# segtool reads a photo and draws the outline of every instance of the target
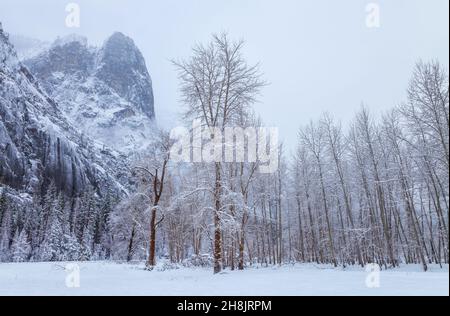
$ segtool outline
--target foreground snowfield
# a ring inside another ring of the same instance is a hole
[[[380,271],[380,288],[368,288],[366,284],[367,272],[360,268],[336,269],[326,266],[304,265],[287,266],[274,268],[251,268],[244,271],[227,271],[218,275],[213,275],[210,269],[195,268],[148,272],[143,270],[143,265],[118,264],[111,262],[85,262],[78,263],[80,271],[80,288],[71,288],[66,286],[67,273],[64,263],[22,263],[0,264],[0,295],[154,295],[193,296],[197,295],[216,296],[238,296],[242,295],[269,296],[286,295],[290,296],[319,295],[449,295],[449,270],[447,265],[442,269],[433,265],[428,273],[421,272],[419,266],[404,266],[396,270]]]

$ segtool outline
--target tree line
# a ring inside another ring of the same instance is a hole
[[[148,269],[153,269],[160,257],[174,263],[211,266],[216,274],[225,268],[242,269],[251,265],[269,265],[298,262],[308,262],[346,266],[376,263],[386,268],[395,267],[402,263],[419,263],[426,271],[430,263],[449,264],[449,110],[448,74],[438,62],[417,62],[410,81],[405,102],[376,118],[364,105],[345,127],[328,114],[299,128],[297,146],[293,154],[285,152],[279,144],[279,169],[270,175],[257,172],[260,162],[221,162],[182,164],[172,162],[169,155],[172,142],[167,132],[155,133],[151,150],[135,156],[129,172],[134,186],[126,197],[100,196],[90,189],[82,197],[68,198],[51,189],[42,197],[33,199],[32,207],[23,212],[8,204],[5,192],[0,199],[0,247],[3,261],[108,259],[123,260],[146,260]],[[179,76],[186,125],[196,118],[201,120],[213,140],[215,131],[231,127],[258,127],[263,124],[251,109],[265,83],[262,78],[258,65],[248,65],[242,54],[243,42],[232,41],[224,34],[213,37],[209,45],[196,45],[189,59],[174,62]]]

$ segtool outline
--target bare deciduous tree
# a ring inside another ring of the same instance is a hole
[[[264,83],[261,79],[258,65],[249,67],[242,55],[243,41],[231,42],[226,34],[212,36],[212,40],[207,46],[198,45],[194,48],[192,57],[187,60],[173,63],[178,68],[181,85],[181,92],[183,96],[183,100],[187,107],[185,114],[185,119],[201,119],[204,124],[209,131],[212,139],[219,136],[215,134],[215,127],[223,132],[224,128],[238,122],[240,114],[250,105],[256,101],[256,97]],[[223,194],[222,181],[222,166],[221,162],[214,162],[215,173],[214,194],[214,272],[219,273],[222,269],[222,240],[221,223],[222,203],[221,198]]]

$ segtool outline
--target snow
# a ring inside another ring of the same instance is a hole
[[[402,295],[425,296],[432,295],[449,296],[449,281],[448,264],[442,268],[431,266],[430,272],[422,272],[419,265],[404,266],[393,270],[380,271],[380,288],[370,288],[365,285],[368,274],[364,269],[354,267],[346,269],[306,264],[291,266],[260,268],[250,268],[244,271],[228,271],[214,276],[209,268],[184,268],[161,271],[145,271],[142,264],[122,264],[111,262],[84,262],[78,263],[80,270],[80,287],[66,287],[66,279],[70,272],[65,271],[66,263],[8,263],[0,264],[0,295],[72,295],[76,296],[91,295],[124,295],[211,296],[271,296],[284,295],[291,296],[314,295],[346,295],[368,296],[389,295],[398,296]]]

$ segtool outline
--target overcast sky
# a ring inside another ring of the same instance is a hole
[[[246,40],[245,55],[250,63],[261,62],[264,78],[271,83],[263,91],[260,102],[254,106],[267,125],[279,127],[281,136],[290,148],[294,145],[299,126],[319,117],[325,110],[345,121],[350,120],[363,101],[376,114],[405,100],[405,91],[414,64],[420,57],[424,60],[437,59],[448,69],[449,47],[449,0],[210,0],[92,0],[76,1],[54,0],[0,0],[0,20],[7,32],[50,41],[61,35],[76,33],[87,36],[91,44],[98,44],[115,31],[120,31],[133,38],[145,57],[153,82],[157,119],[168,128],[175,123],[173,118],[180,108],[177,77],[170,60],[189,56],[193,43],[207,41],[211,33],[226,31],[234,38]],[[67,28],[65,6],[71,2],[79,3],[81,11],[81,28]],[[366,27],[366,5],[372,2],[378,4],[380,9],[380,28]]]

